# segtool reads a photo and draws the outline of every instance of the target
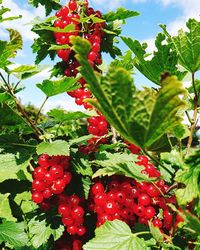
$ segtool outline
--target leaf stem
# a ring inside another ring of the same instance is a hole
[[[132,234],[135,236],[147,234],[151,234],[151,232],[149,231],[142,231],[144,232],[139,232]]]
[[[38,121],[40,113],[41,113],[42,109],[47,101],[49,97],[47,95],[45,99],[43,102],[40,107],[38,112],[36,116],[34,124],[36,125]]]
[[[195,76],[193,72],[192,74],[192,83],[194,90],[194,94],[195,94],[193,102],[194,102],[194,108],[193,119],[191,121],[190,134],[188,140],[186,153],[186,157],[190,152],[190,149],[192,145],[193,138],[193,134],[195,130],[197,120],[198,110],[198,101],[199,95],[196,89],[195,84]]]

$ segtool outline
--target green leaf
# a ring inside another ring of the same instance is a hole
[[[23,49],[22,48],[22,38],[19,32],[15,30],[11,29],[6,29],[9,31],[10,37],[10,41],[8,42],[0,41],[0,51],[1,49],[0,58],[0,68],[4,68],[3,69],[8,65],[11,63],[7,60],[10,58],[11,58],[15,57],[17,53],[16,54],[17,50]]]
[[[53,109],[47,113],[49,117],[53,118],[56,121],[60,123],[71,120],[81,119],[85,118],[89,118],[95,115],[95,112],[91,111],[87,111],[83,112],[79,111],[73,112],[66,112],[65,110],[57,109]]]
[[[118,220],[117,220],[110,222],[106,221],[104,225],[101,226],[95,230],[95,237],[83,246],[83,250],[111,250],[109,249],[116,250],[147,250],[149,249],[146,244],[144,240],[144,239],[138,237],[131,233],[131,230],[126,223],[123,222]]]
[[[151,221],[150,223],[149,221],[149,228],[152,235],[157,242],[162,243],[164,240],[164,236],[161,232],[159,228],[154,226]]]
[[[194,230],[194,232],[198,235],[200,235],[200,223],[199,218],[192,214],[187,211],[183,211],[185,212],[183,213],[185,217],[187,224],[187,226],[193,230]]]
[[[36,84],[38,88],[40,88],[46,96],[50,97],[55,95],[70,91],[72,91],[78,88],[79,86],[77,83],[78,79],[73,77],[63,77],[62,79],[56,80],[55,81],[51,80],[45,80],[41,83],[43,84]]]
[[[37,205],[32,202],[31,196],[31,192],[26,191],[21,193],[16,194],[15,198],[14,199],[14,200],[20,208],[24,214],[27,213],[31,212],[38,207],[37,206]]]
[[[11,99],[12,97],[6,92],[4,93],[0,93],[0,103],[3,103]]]
[[[56,155],[65,156],[69,156],[69,143],[65,141],[61,140],[57,140],[51,143],[47,142],[43,142],[38,145],[37,148],[37,154],[40,155],[45,153],[51,156]]]
[[[35,7],[37,8],[39,5],[40,4],[45,7],[46,11],[46,15],[48,16],[52,11],[53,10],[57,10],[61,8],[60,0],[29,0],[29,4],[31,4]]]
[[[195,198],[199,197],[199,195],[200,189],[198,179],[199,181],[200,169],[200,150],[198,150],[195,152],[190,156],[186,159],[184,169],[179,170],[176,174],[175,179],[178,182],[184,184],[184,187],[178,189],[175,193],[179,204],[181,205],[185,205],[188,203],[192,202]]]
[[[194,73],[200,69],[200,53],[199,49],[200,45],[200,39],[199,35],[200,31],[200,22],[194,19],[189,19],[186,25],[189,31],[189,32],[181,30],[178,31],[178,36],[171,37],[169,33],[168,33],[165,25],[161,25],[161,27],[164,31],[164,32],[167,36],[169,41],[173,44],[174,49],[178,54],[180,64],[186,69],[191,72]]]
[[[23,223],[16,223],[9,221],[4,220],[2,224],[0,224],[0,243],[2,242],[6,242],[15,247],[20,247],[24,246],[28,244],[28,238],[26,234],[25,233],[25,228]]]
[[[45,30],[54,32],[65,33],[71,32],[75,30],[75,26],[74,24],[70,24],[65,27],[66,28],[61,29],[50,26],[44,25],[39,25],[34,28],[34,31],[38,31]]]
[[[116,174],[121,174],[131,178],[135,179],[140,182],[141,181],[151,181],[153,180],[140,172],[145,168],[134,163],[137,161],[135,156],[130,154],[129,156],[127,153],[116,153],[114,154],[106,152],[100,152],[100,153],[96,155],[96,160],[92,161],[96,164],[102,167],[93,175],[93,179],[94,178],[101,176],[106,176],[106,175],[110,176]]]
[[[50,222],[45,218],[44,214],[39,215],[41,216],[36,216],[29,221],[28,225],[29,229],[29,233],[31,237],[31,242],[34,247],[37,248],[46,243],[47,243],[51,235],[52,235],[55,241],[61,237],[64,231],[64,226],[62,225],[51,226]]]
[[[93,138],[93,135],[89,134],[91,135],[81,136],[80,137],[70,140],[69,143],[71,145],[79,145],[84,143],[90,139]]]
[[[149,59],[145,49],[146,49],[146,44],[141,45],[139,41],[126,37],[121,37],[124,42],[131,50],[135,55],[134,62],[135,67],[145,76],[150,80],[155,83],[155,84],[160,85],[161,81],[161,75],[166,72],[170,73],[171,75],[175,75],[181,80],[182,80],[185,74],[185,72],[179,72],[177,68],[178,58],[176,52],[171,50],[172,45],[168,44],[162,44],[165,39],[165,35],[161,33],[159,33],[155,41],[155,46],[156,44],[157,51],[153,53],[153,58]]]
[[[18,129],[25,134],[30,133],[34,132],[33,131],[29,124],[27,124],[26,120],[23,118],[21,116],[17,111],[14,103],[9,102],[9,103],[4,103],[4,104],[0,106],[0,126],[5,127],[6,127],[10,134],[11,133],[14,131],[12,130],[17,131],[17,129]],[[7,105],[9,104],[9,106]]]
[[[71,162],[74,170],[75,172],[82,175],[83,176],[92,176],[93,174],[92,163],[88,160],[86,156],[85,157],[81,154],[77,153],[74,158]]]
[[[37,74],[41,71],[38,66],[32,65],[22,65],[20,66],[19,66],[9,71],[10,74],[12,74],[18,78],[22,80],[26,79],[33,76]]]
[[[25,155],[23,156],[20,152],[16,152],[16,154],[6,153],[8,154],[0,154],[0,163],[1,161],[0,168],[0,182],[3,182],[4,180],[11,179],[16,179],[18,178],[17,174],[20,169],[24,166],[28,166],[29,160],[30,160],[29,156]]]
[[[69,49],[70,47],[70,46],[66,44],[64,45],[50,45],[52,46],[48,49],[50,50],[57,50],[55,51],[62,49]]]
[[[0,13],[0,23],[7,21],[10,21],[21,18],[22,16],[21,15],[17,16],[5,17],[7,18],[3,17],[4,14],[11,11],[9,8],[4,8],[6,7],[1,6]],[[1,5],[1,1],[0,3]]]
[[[87,54],[90,47],[87,41],[85,41],[78,37],[75,37],[72,42],[74,44],[73,48],[77,54],[76,56],[81,65],[80,71],[89,85],[90,89],[95,96],[97,100],[92,99],[88,101],[102,113],[110,124],[128,141],[135,144],[141,148],[154,151],[157,144],[162,146],[166,144],[162,139],[168,140],[166,134],[172,131],[173,128],[181,123],[181,118],[178,114],[179,111],[184,109],[186,105],[181,96],[186,93],[185,89],[175,76],[169,76],[164,79],[158,92],[151,89],[145,88],[142,90],[136,90],[133,81],[130,71],[120,67],[110,67],[106,75],[100,76],[94,72],[87,60]]]
[[[8,193],[4,193],[6,194],[0,194],[0,218],[4,218],[11,221],[16,221],[16,220],[13,216],[11,210],[8,198],[10,194]]]
[[[108,13],[103,15],[103,18],[108,22],[112,22],[116,20],[124,20],[131,17],[138,16],[139,14],[138,12],[130,10],[126,10],[125,8],[121,7],[117,9],[116,12],[110,11],[112,12],[108,12]]]
[[[89,194],[91,185],[92,185],[92,183],[91,179],[87,176],[84,177],[84,175],[81,179],[82,181],[84,194],[84,198],[87,199],[88,199]]]
[[[39,37],[36,39],[34,39],[34,42],[31,47],[32,47],[33,54],[34,53],[36,53],[36,58],[35,63],[38,64],[43,60],[49,55],[52,61],[54,59],[56,55],[56,51],[54,50],[49,50],[49,49],[55,42],[55,38],[52,31],[37,29],[42,25],[52,26],[51,25],[51,19],[48,18],[42,22],[36,23],[33,27],[32,31],[36,33]]]

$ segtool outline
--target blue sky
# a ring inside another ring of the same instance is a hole
[[[111,9],[113,10],[120,6],[122,6],[128,9],[140,12],[140,16],[129,19],[123,30],[123,35],[130,36],[141,41],[146,41],[149,45],[149,51],[154,50],[154,45],[153,41],[157,33],[161,31],[159,24],[163,23],[167,25],[171,34],[176,34],[178,29],[184,27],[184,23],[190,17],[194,17],[199,19],[200,7],[199,0],[111,0],[113,1],[105,0],[91,0],[90,3],[93,8],[106,12]],[[44,9],[40,6],[37,10],[28,5],[28,0],[3,0],[4,5],[12,9],[12,14],[16,15],[20,14],[24,15],[22,19],[8,23],[0,24],[0,34],[2,40],[7,38],[5,28],[11,26],[15,29],[19,30],[22,34],[24,39],[24,44],[23,49],[17,56],[15,62],[18,64],[33,64],[34,62],[35,55],[32,54],[30,47],[35,36],[30,30],[30,26],[24,26],[25,23],[29,23],[36,16],[44,17]],[[39,107],[44,98],[43,93],[35,87],[35,84],[40,82],[44,79],[48,78],[49,74],[47,69],[37,76],[31,78],[23,83],[26,87],[25,91],[20,94],[20,98],[24,104],[30,102]],[[51,98],[45,106],[45,111],[59,105],[66,109],[73,110],[78,109],[73,100],[65,94],[64,94]],[[139,85],[149,84],[147,80],[139,74],[137,73],[135,77],[135,82]],[[46,60],[42,63],[45,65],[53,65],[54,61]],[[122,43],[120,43],[120,48],[124,51],[128,48]],[[109,59],[106,55],[107,62]]]

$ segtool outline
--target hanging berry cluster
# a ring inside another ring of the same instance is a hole
[[[155,184],[144,182],[139,183],[134,179],[122,176],[112,176],[106,184],[101,181],[97,181],[92,187],[90,193],[89,211],[95,213],[97,217],[97,221],[96,225],[97,227],[103,224],[108,220],[111,221],[117,219],[125,222],[132,227],[137,223],[148,225],[148,221],[151,220],[154,226],[159,228],[166,233],[174,227],[175,228],[182,218],[173,212],[167,205],[168,202],[177,206],[175,196],[168,195],[167,192],[170,187],[166,185],[164,180],[158,180]],[[145,167],[144,173],[150,177],[159,177],[160,175],[159,171],[154,166],[148,162],[148,158],[142,155],[138,156],[138,160],[137,164]]]
[[[75,236],[80,237],[86,234],[86,229],[84,226],[84,216],[85,212],[82,206],[80,198],[76,194],[68,195],[65,192],[68,185],[73,179],[70,170],[70,157],[60,156],[51,156],[44,154],[38,158],[38,162],[39,166],[35,168],[33,173],[32,192],[32,199],[35,203],[39,204],[43,211],[48,211],[52,207],[57,207],[57,213],[61,216],[61,220],[63,224],[66,228],[66,232],[71,236]],[[76,250],[81,250],[81,241],[77,240],[72,243]],[[72,240],[69,241],[71,244]]]
[[[101,19],[102,15],[100,11],[96,11],[92,8],[88,6],[88,1],[80,1],[70,0],[67,6],[63,6],[56,14],[57,19],[54,23],[54,27],[61,29],[63,29],[69,25],[74,25],[74,31],[70,32],[63,33],[59,32],[54,32],[55,39],[58,45],[68,45],[69,47],[68,49],[61,49],[57,51],[57,55],[64,61],[66,62],[66,68],[63,74],[69,77],[76,77],[78,73],[79,62],[76,60],[74,51],[70,48],[71,44],[69,39],[73,36],[80,36],[88,40],[91,45],[91,49],[88,55],[88,61],[95,70],[102,63],[101,48],[101,43],[104,36],[103,28],[106,26],[105,22]],[[88,120],[88,132],[96,137],[96,142],[101,137],[108,133],[108,124],[103,116],[100,113],[99,116],[94,117]],[[75,103],[78,105],[83,105],[85,109],[90,109],[93,107],[86,102],[84,100],[92,97],[92,93],[86,88],[86,82],[83,77],[79,81],[81,87],[75,90],[67,93],[72,97],[75,98]],[[95,146],[95,140],[94,140],[88,145],[91,151]],[[92,17],[96,17],[95,18],[100,21],[94,22]],[[87,18],[87,22],[82,22],[83,18]]]
[[[107,220],[111,221],[117,219],[124,221],[130,226],[134,228],[135,223],[141,223],[147,225],[150,220],[155,226],[167,234],[171,230],[173,231],[182,218],[176,214],[168,207],[167,203],[171,203],[177,206],[176,200],[174,196],[168,194],[169,187],[165,184],[165,181],[160,179],[161,173],[149,162],[148,158],[142,155],[138,156],[136,164],[145,167],[141,172],[149,177],[153,177],[158,179],[157,183],[138,182],[133,179],[121,176],[113,176],[101,181],[97,180],[91,188],[88,201],[82,199],[75,193],[68,195],[68,185],[74,181],[70,168],[70,157],[56,156],[50,157],[45,154],[39,157],[38,162],[39,166],[35,168],[33,175],[32,192],[32,200],[39,205],[44,211],[48,210],[51,206],[55,206],[62,222],[66,229],[64,234],[55,244],[56,250],[65,249],[81,250],[83,242],[90,228],[86,228],[85,218],[88,212],[94,216],[96,227],[104,224]],[[76,77],[78,73],[79,62],[76,60],[74,51],[71,48],[71,44],[70,40],[72,36],[80,36],[88,40],[91,45],[91,49],[88,55],[88,61],[95,70],[98,70],[98,65],[102,64],[101,53],[101,43],[104,36],[103,28],[106,26],[105,22],[101,21],[102,14],[89,7],[87,0],[78,1],[74,0],[70,0],[67,5],[62,7],[56,14],[57,18],[54,23],[54,27],[61,29],[65,29],[68,25],[74,25],[73,31],[69,32],[54,32],[57,45],[66,45],[66,49],[59,49],[57,52],[58,57],[62,59],[66,66],[63,74],[68,77]],[[109,125],[105,118],[101,113],[97,112],[97,115],[88,119],[88,133],[94,137],[88,141],[88,145],[79,147],[79,151],[87,155],[97,150],[96,146],[101,143],[107,143],[106,135],[109,133]],[[84,99],[92,98],[92,93],[86,87],[86,81],[82,77],[79,81],[81,87],[67,94],[74,98],[77,105],[83,105],[85,109],[93,109]],[[141,150],[136,146],[125,141],[128,149],[134,154],[140,154]],[[92,17],[96,17],[99,22],[93,22]],[[81,21],[87,17],[87,22]]]

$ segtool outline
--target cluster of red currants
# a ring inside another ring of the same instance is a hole
[[[54,32],[55,39],[58,45],[68,45],[69,47],[68,49],[61,49],[57,51],[57,55],[64,61],[66,62],[66,69],[64,74],[69,77],[75,77],[78,73],[79,62],[76,60],[74,51],[70,48],[71,44],[69,39],[73,36],[79,36],[84,38],[88,40],[91,45],[91,49],[88,55],[88,61],[94,68],[102,63],[101,55],[100,50],[101,43],[104,33],[101,29],[105,27],[105,22],[94,23],[90,17],[102,18],[100,11],[96,11],[88,6],[88,1],[82,1],[70,0],[67,6],[63,6],[56,14],[57,19],[54,23],[54,27],[61,29],[65,28],[69,25],[74,25],[74,29],[69,32]],[[87,109],[92,107],[88,104],[83,101],[91,96],[91,92],[86,89],[85,88],[86,81],[82,77],[79,81],[82,87],[74,91],[67,93],[74,98],[77,105],[83,105]],[[89,18],[86,24],[81,19],[81,18]],[[80,16],[80,10],[81,12],[81,17]]]
[[[68,195],[65,194],[65,190],[66,186],[70,183],[72,179],[72,175],[69,171],[70,165],[70,157],[62,156],[51,156],[44,154],[38,158],[38,162],[39,166],[35,168],[33,173],[32,192],[32,199],[35,203],[39,204],[42,210],[45,211],[49,210],[52,206],[56,206],[58,213],[61,217],[62,222],[65,226],[68,234],[68,238],[71,237],[70,241],[68,243],[64,243],[61,248],[58,247],[57,249],[65,249],[82,250],[82,245],[81,240],[77,238],[82,236],[86,234],[86,229],[84,226],[84,215],[85,213],[83,208],[81,205],[82,201],[76,194]],[[63,239],[55,243],[59,245]]]
[[[91,45],[91,49],[88,55],[88,61],[93,68],[95,68],[102,63],[101,54],[101,43],[104,36],[103,28],[106,26],[105,22],[94,22],[89,17],[93,17],[102,18],[100,11],[96,11],[92,8],[88,6],[88,1],[83,1],[81,2],[73,0],[70,0],[68,5],[62,7],[56,14],[57,19],[54,23],[54,27],[61,29],[63,29],[69,25],[74,25],[74,30],[70,32],[53,32],[56,39],[56,43],[59,45],[69,45],[68,49],[61,49],[57,51],[57,55],[64,61],[66,62],[66,69],[64,74],[69,77],[75,77],[78,73],[79,62],[76,60],[74,51],[70,47],[71,46],[70,39],[73,36],[80,36],[88,40]],[[96,137],[92,141],[88,141],[88,146],[82,147],[83,151],[88,153],[93,151],[96,149],[96,145],[99,144],[99,137],[103,136],[108,133],[108,125],[104,117],[100,113],[100,115],[88,119],[89,126],[88,127],[88,132]],[[72,97],[75,98],[75,103],[80,106],[83,105],[85,109],[92,109],[92,107],[89,103],[85,102],[85,100],[92,97],[92,93],[86,88],[86,82],[83,77],[79,81],[81,88],[75,90],[67,93]],[[86,25],[81,20],[80,15],[81,10],[81,16],[89,18],[89,20]]]
[[[106,186],[100,180],[94,184],[91,189],[90,196],[89,210],[97,215],[97,227],[103,224],[107,220],[111,221],[117,219],[125,222],[132,227],[137,223],[148,225],[148,221],[152,221],[153,225],[159,228],[167,233],[173,226],[176,227],[178,222],[183,221],[181,217],[173,212],[167,205],[168,202],[176,205],[176,197],[166,193],[169,188],[165,183],[164,180],[160,180],[155,183],[156,184],[144,182],[140,183],[131,178],[120,176],[112,176]],[[142,156],[138,156],[138,160],[137,164],[145,166],[145,173],[151,177],[159,177],[159,173],[152,164],[148,163],[148,157]],[[159,213],[162,209],[163,213]]]
[[[61,198],[60,196],[58,207],[58,212],[61,216],[62,220],[62,223],[66,226],[67,230],[67,231],[70,235],[74,235],[83,236],[86,232],[86,228],[83,226],[84,222],[84,210],[81,205],[80,199],[77,195],[73,194],[74,195],[68,196],[63,194]]]
[[[33,175],[32,190],[32,199],[36,204],[42,203],[44,199],[48,199],[53,195],[62,193],[67,185],[69,184],[72,178],[72,174],[68,170],[70,165],[69,161],[70,159],[69,157],[61,156],[55,156],[51,157],[46,154],[44,154],[39,157],[38,162],[39,166],[38,167],[34,169]]]

